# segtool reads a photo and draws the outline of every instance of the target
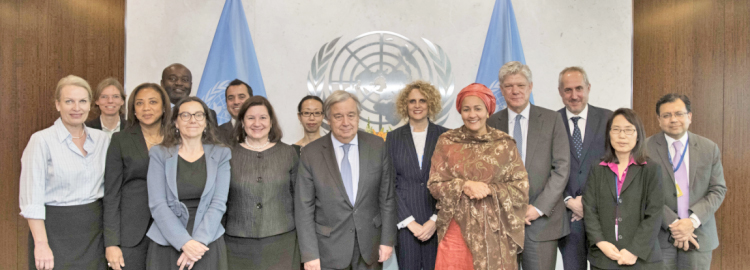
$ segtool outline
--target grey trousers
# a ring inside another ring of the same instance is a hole
[[[523,253],[521,255],[521,260],[520,265],[523,270],[555,270],[558,244],[558,240],[544,241],[539,242],[531,240],[526,236],[525,240]]]
[[[712,251],[708,251],[702,252],[697,250],[687,251],[671,246],[666,248],[661,249],[666,270],[706,270],[710,269],[712,257]]]
[[[375,261],[372,265],[368,265],[364,260],[364,259],[361,255],[361,253],[357,243],[358,243],[356,233],[355,238],[352,258],[350,266],[340,270],[382,270],[384,264]],[[322,270],[336,270],[336,269],[321,267]]]

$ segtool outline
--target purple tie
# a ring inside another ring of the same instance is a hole
[[[675,180],[683,194],[682,196],[677,198],[678,207],[678,215],[680,219],[689,218],[689,178],[684,159],[679,168],[674,173]],[[683,144],[678,140],[672,144],[675,150],[675,154],[672,162],[673,166],[677,166],[682,156]]]

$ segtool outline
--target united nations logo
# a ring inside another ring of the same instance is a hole
[[[224,98],[225,91],[228,86],[231,82],[228,80],[217,82],[208,92],[205,97],[204,101],[208,107],[214,109],[217,115],[217,124],[226,122],[230,121],[232,117],[227,110],[226,102]]]
[[[334,91],[343,90],[357,95],[364,109],[360,115],[360,127],[364,127],[368,122],[377,130],[396,126],[400,121],[395,111],[395,99],[399,91],[407,84],[418,79],[426,80],[436,86],[442,96],[442,110],[433,122],[440,124],[444,124],[455,100],[454,81],[450,60],[441,47],[422,37],[425,49],[406,37],[396,33],[385,31],[374,31],[357,36],[337,50],[336,45],[340,38],[336,38],[322,46],[313,58],[307,81],[309,94],[318,96],[323,100]]]

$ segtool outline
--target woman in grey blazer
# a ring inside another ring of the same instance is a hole
[[[149,206],[154,221],[146,235],[153,241],[149,247],[147,258],[147,270],[173,269],[227,269],[226,247],[223,239],[224,229],[220,222],[225,212],[230,180],[230,168],[231,150],[220,143],[216,134],[216,124],[212,118],[208,116],[209,108],[197,97],[189,97],[182,100],[175,105],[171,118],[171,124],[167,126],[163,142],[150,150],[148,181]]]
[[[295,227],[293,191],[297,173],[298,155],[292,146],[281,143],[282,133],[273,108],[267,99],[261,96],[253,96],[245,101],[239,110],[232,152],[232,176],[227,207],[226,239],[228,254],[229,269],[285,270],[299,269],[301,262]]]
[[[589,243],[588,259],[592,269],[663,269],[662,255],[657,237],[662,220],[664,200],[661,181],[660,165],[647,158],[645,147],[645,137],[642,122],[632,109],[620,108],[613,113],[607,124],[607,132],[605,136],[605,154],[600,164],[591,167],[583,197],[585,229]]]

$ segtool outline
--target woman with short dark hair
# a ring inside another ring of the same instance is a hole
[[[605,136],[605,154],[598,166],[592,166],[588,178],[583,198],[585,227],[589,244],[589,260],[592,269],[618,269],[624,267],[631,267],[635,269],[664,269],[661,252],[657,238],[662,222],[664,202],[661,179],[661,167],[648,159],[645,148],[645,134],[642,122],[633,110],[622,108],[615,111],[607,122],[607,132]]]
[[[308,95],[301,100],[298,105],[298,119],[303,127],[304,137],[291,146],[299,153],[301,152],[301,148],[313,141],[321,137],[320,130],[324,115],[323,106],[323,102],[318,96]]]
[[[122,84],[116,78],[110,77],[101,81],[94,92],[92,112],[98,117],[84,123],[89,127],[104,131],[110,138],[115,132],[119,132],[125,128],[124,108],[126,97]]]
[[[238,114],[238,123],[235,128],[235,143],[232,152],[232,176],[227,206],[226,239],[230,269],[262,269],[279,270],[298,269],[301,264],[294,219],[293,195],[297,172],[298,156],[292,147],[281,142],[282,134],[274,109],[265,97],[255,95],[244,102]]]

